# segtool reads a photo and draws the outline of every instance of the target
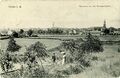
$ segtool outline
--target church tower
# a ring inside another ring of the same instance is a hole
[[[106,20],[104,20],[103,27],[101,29],[101,34],[105,34],[103,32],[106,28],[107,30],[106,24]]]
[[[106,29],[106,21],[105,19],[103,26],[104,29]]]

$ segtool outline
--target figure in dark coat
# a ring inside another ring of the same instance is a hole
[[[52,58],[53,63],[57,62],[56,61],[56,56],[54,52]]]

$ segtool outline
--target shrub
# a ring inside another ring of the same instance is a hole
[[[56,74],[57,73],[61,73],[61,75],[68,76],[68,75],[77,74],[81,73],[83,70],[79,65],[70,65],[70,66],[66,68],[61,70],[57,70]]]
[[[102,42],[100,40],[97,36],[93,36],[89,33],[86,37],[84,42],[81,44],[82,50],[83,51],[88,53],[93,52],[102,52],[103,50]]]
[[[71,56],[73,57],[73,60],[79,60],[79,57],[80,59],[83,54],[83,51],[81,51],[81,45],[83,41],[82,39],[76,39],[78,40],[74,40],[64,41],[62,42],[61,47],[67,51],[69,51]]]
[[[71,71],[66,69],[67,70],[62,70],[61,73],[65,75],[69,75],[72,74]]]
[[[85,67],[89,67],[91,64],[89,63],[91,62],[84,59],[81,59],[79,60],[81,65]]]
[[[38,35],[34,35],[36,34],[32,35],[32,37],[38,37]]]
[[[53,78],[65,78],[65,76],[63,76],[62,72],[58,70],[57,69],[56,73],[53,74]]]
[[[35,68],[37,69],[32,69],[30,72],[28,69],[24,69],[23,72],[22,76],[20,73],[20,71],[17,71],[11,72],[7,74],[3,74],[3,77],[6,78],[66,78],[59,72],[52,74],[50,74],[46,71],[41,70],[41,68]]]
[[[22,47],[20,45],[16,44],[16,40],[15,42],[14,38],[11,37],[8,43],[7,50],[8,51],[13,52],[20,51],[18,50]]]
[[[3,53],[2,53],[0,58],[0,62],[2,70],[5,72],[9,71],[8,70],[13,68],[12,59],[11,55],[7,52]]]
[[[37,42],[36,43],[31,45],[27,48],[26,47],[27,52],[25,52],[24,56],[25,54],[24,60],[25,64],[26,62],[30,70],[33,66],[37,66],[36,65],[38,66],[38,63],[36,59],[37,58],[39,58],[39,60],[44,71],[44,68],[42,64],[42,58],[44,61],[44,57],[47,57],[48,56],[46,52],[46,46],[40,42],[39,41]]]
[[[70,71],[72,71],[72,74],[77,74],[82,72],[82,70],[80,66],[76,65],[77,66],[70,66]]]
[[[28,52],[32,52],[33,51],[36,55],[38,57],[46,57],[47,55],[46,50],[47,52],[46,47],[46,46],[40,42],[39,41],[34,44],[30,45],[27,49]]]
[[[97,56],[93,56],[92,58],[93,62],[94,60],[98,60],[98,57]]]

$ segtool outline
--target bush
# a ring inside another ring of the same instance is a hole
[[[20,74],[20,71],[16,71],[8,73],[9,74],[4,74],[3,77],[6,78],[66,78],[59,72],[58,72],[54,74],[50,74],[46,71],[41,70],[41,68],[35,68],[37,69],[32,69],[30,72],[28,69],[24,69],[22,74]]]
[[[10,56],[12,56],[12,62],[15,63],[19,63],[24,61],[23,54],[22,56],[15,54]]]
[[[90,67],[91,66],[90,61],[86,61],[85,59],[81,59],[79,60],[81,65],[85,67]]]
[[[54,75],[50,77],[57,78],[65,78],[65,75],[64,77],[62,72],[58,70],[59,71],[55,71],[57,72],[53,74]]]
[[[15,42],[14,38],[11,37],[8,43],[7,51],[13,52],[20,51],[18,50],[22,47],[20,45],[16,44],[16,40]]]
[[[73,60],[79,60],[79,57],[80,59],[83,54],[83,51],[81,51],[81,45],[83,41],[82,39],[76,39],[78,40],[74,40],[64,41],[62,42],[61,47],[67,51],[69,51],[71,56],[72,56]]]
[[[92,58],[93,62],[94,60],[98,60],[98,57],[97,56],[93,56]]]
[[[7,52],[4,53],[3,52],[0,58],[0,61],[1,67],[4,72],[8,71],[8,70],[13,68],[12,59],[11,55]]]
[[[46,46],[40,42],[39,41],[34,44],[30,45],[27,49],[29,52],[33,52],[32,51],[37,54],[37,57],[43,57],[47,56],[46,50],[47,52],[46,47]]]
[[[97,36],[93,36],[89,33],[86,37],[84,42],[81,44],[82,50],[83,51],[88,53],[93,52],[102,52],[103,50],[102,42],[100,40]]]
[[[82,72],[82,70],[80,66],[76,65],[77,66],[70,66],[70,71],[72,71],[72,74],[77,74]]]
[[[32,35],[32,37],[38,37],[38,35]]]
[[[81,73],[83,70],[79,65],[70,65],[70,66],[66,68],[61,70],[57,70],[56,74],[57,73],[61,73],[61,75],[68,76],[68,75],[77,74]]]

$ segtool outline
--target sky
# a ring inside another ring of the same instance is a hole
[[[112,26],[117,28],[120,27],[120,0],[81,0],[43,0],[39,1],[41,0],[0,0],[0,29],[9,28],[46,28],[53,27],[53,23],[54,23],[54,27],[71,28],[82,28],[98,26],[102,26],[104,21],[105,20],[106,20],[108,28]]]

